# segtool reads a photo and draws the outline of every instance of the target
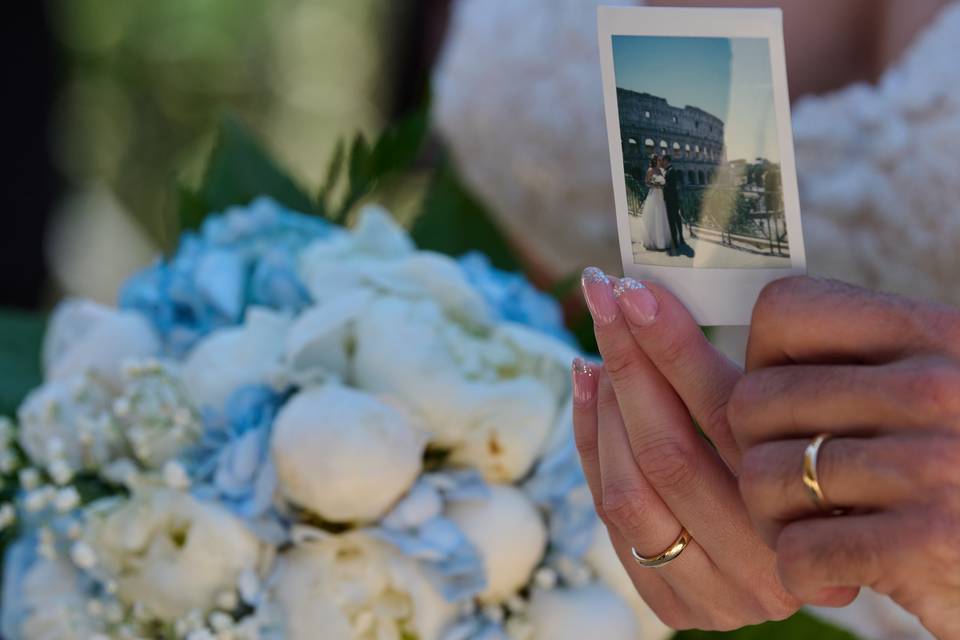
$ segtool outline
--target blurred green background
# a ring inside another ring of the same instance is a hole
[[[430,65],[442,41],[449,0],[394,1],[382,0],[58,0],[46,3],[27,28],[48,39],[54,62],[49,66],[51,94],[45,152],[55,179],[50,211],[39,211],[46,264],[31,286],[42,293],[35,302],[13,302],[28,309],[0,312],[0,412],[11,415],[25,393],[40,382],[38,358],[44,323],[43,309],[64,295],[82,295],[111,304],[124,277],[173,245],[178,231],[177,209],[178,189],[198,184],[224,114],[233,114],[263,141],[272,155],[310,194],[319,191],[337,142],[361,132],[371,138],[388,125],[422,108],[427,100]],[[449,205],[482,208],[458,183],[451,167],[427,153],[442,180],[429,187],[413,172],[394,192],[394,205],[400,209],[426,195]],[[689,640],[724,637],[750,639],[852,638],[801,613],[789,621],[755,627],[728,634],[684,632],[677,637]],[[442,232],[451,237],[463,229],[448,222]]]

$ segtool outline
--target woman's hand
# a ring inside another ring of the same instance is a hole
[[[796,611],[800,603],[786,592],[777,578],[775,556],[754,531],[738,491],[735,473],[741,457],[726,420],[726,405],[731,392],[742,373],[712,347],[682,305],[662,288],[646,288],[631,279],[613,281],[594,268],[584,271],[583,285],[604,364],[603,368],[580,361],[574,363],[574,420],[577,445],[595,503],[620,558],[642,596],[664,623],[674,628],[731,629],[772,619],[783,619]],[[673,544],[685,527],[693,539],[677,558],[661,568],[644,568],[631,557],[631,546],[642,556],[655,556]],[[698,433],[691,419],[691,413],[716,448]]]
[[[793,277],[768,285],[755,307],[747,354],[747,374],[737,382],[726,410],[731,428],[743,452],[739,485],[754,524],[776,554],[779,576],[790,593],[805,601],[820,603],[840,589],[864,585],[889,596],[916,616],[938,638],[960,638],[960,313],[953,309],[863,290],[842,283]],[[841,508],[844,514],[832,517],[817,507],[801,481],[805,446],[819,433],[831,433],[819,450],[817,475],[828,509]]]

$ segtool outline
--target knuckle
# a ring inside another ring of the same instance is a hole
[[[662,623],[668,627],[675,630],[684,630],[693,628],[692,620],[678,607],[674,606],[655,608],[654,612]]]
[[[641,529],[645,520],[643,503],[644,497],[639,487],[636,483],[628,481],[617,481],[604,484],[602,494],[601,509],[607,521],[625,533],[634,532]]]
[[[591,432],[579,429],[574,429],[574,442],[581,458],[593,458],[598,456],[598,441],[596,431]]]
[[[727,632],[736,630],[748,624],[740,616],[724,610],[720,610],[707,614],[705,621],[697,626],[698,629],[714,632]]]
[[[740,474],[738,480],[742,497],[749,510],[753,513],[765,492],[765,488],[768,476],[768,471],[764,451],[759,447],[754,447],[744,452],[741,461]]]
[[[700,426],[705,433],[712,439],[717,435],[727,433],[730,429],[727,414],[727,408],[726,403],[723,399],[715,398],[707,410]]]
[[[807,565],[809,560],[809,552],[805,538],[801,529],[795,525],[788,525],[782,529],[776,543],[776,552],[777,564],[781,577],[786,584],[790,577],[795,573],[798,567],[801,568]]]
[[[778,585],[769,591],[769,595],[760,603],[760,610],[763,621],[781,621],[787,619],[798,611],[801,603]]]
[[[749,416],[758,396],[757,388],[759,376],[754,373],[748,373],[740,378],[734,386],[726,406],[726,418],[734,436],[741,445],[750,436],[746,428],[749,423]]]
[[[609,416],[616,415],[620,410],[618,399],[611,385],[607,381],[602,381],[598,389],[597,400],[598,430],[603,428],[603,424]]]
[[[664,437],[641,445],[634,450],[638,464],[646,477],[657,489],[675,494],[687,495],[696,490],[698,483],[696,444],[676,437]]]
[[[753,311],[752,325],[766,325],[777,317],[782,311],[784,302],[790,297],[796,294],[800,287],[805,286],[804,277],[800,276],[794,276],[773,281],[764,286],[759,295]]]
[[[604,368],[612,380],[622,380],[631,376],[636,369],[638,363],[635,350],[628,347],[620,347],[610,350],[604,354]]]
[[[955,492],[957,485],[960,485],[960,437],[953,435],[945,437],[935,437],[923,442],[919,449],[902,449],[896,453],[897,468],[905,482],[927,488],[942,489]]]
[[[929,314],[925,314],[929,320],[928,324],[931,341],[935,344],[941,344],[956,353],[957,346],[960,342],[960,312],[956,309],[938,306],[930,310]]]
[[[678,332],[664,332],[656,342],[657,357],[656,358],[658,367],[666,370],[675,369],[682,364],[688,356],[691,343],[688,337]]]
[[[960,428],[957,419],[960,415],[960,368],[952,363],[943,361],[933,362],[927,361],[916,369],[911,375],[911,381],[907,386],[909,396],[921,412],[925,413],[932,420],[938,422],[946,421],[955,428]]]
[[[947,569],[954,569],[960,566],[960,548],[957,544],[957,540],[960,539],[960,516],[944,509],[939,509],[927,520],[925,547],[934,566],[938,566]]]

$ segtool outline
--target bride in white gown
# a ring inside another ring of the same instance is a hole
[[[634,241],[640,242],[646,250],[663,251],[669,249],[671,242],[671,238],[668,217],[662,188],[664,183],[661,169],[659,156],[653,155],[650,160],[650,164],[645,177],[645,183],[649,189],[647,196],[642,205],[639,219],[631,218],[631,231]]]

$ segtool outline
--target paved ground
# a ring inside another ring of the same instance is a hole
[[[735,268],[789,268],[791,263],[789,258],[757,254],[736,249],[699,238],[688,238],[685,232],[685,238],[695,253],[694,257],[682,256],[670,257],[664,252],[648,251],[639,243],[633,242],[634,262],[638,264],[678,267]]]

